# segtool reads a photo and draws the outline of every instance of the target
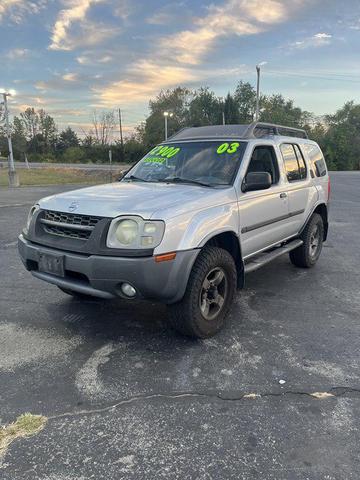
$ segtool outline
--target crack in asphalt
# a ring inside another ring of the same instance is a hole
[[[282,392],[273,392],[257,393],[253,392],[227,396],[221,392],[214,393],[210,392],[194,392],[160,393],[133,396],[119,401],[113,404],[100,408],[86,409],[70,412],[66,412],[50,416],[47,416],[48,420],[55,420],[60,418],[87,415],[102,413],[116,409],[121,406],[135,403],[137,402],[159,398],[167,399],[198,398],[206,398],[230,402],[234,402],[244,400],[254,400],[269,397],[302,396],[309,397],[313,399],[320,400],[330,398],[344,397],[348,394],[353,393],[360,394],[360,388],[346,387],[333,387],[325,391],[317,390],[313,392],[287,390]]]

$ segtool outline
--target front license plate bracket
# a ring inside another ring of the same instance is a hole
[[[52,254],[40,252],[39,255],[38,268],[40,272],[47,273],[58,276],[63,277],[65,276],[64,261],[64,256],[57,254]]]

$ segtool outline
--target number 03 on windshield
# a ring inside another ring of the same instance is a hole
[[[236,152],[238,149],[240,144],[236,142],[230,144],[228,143],[224,143],[220,145],[217,149],[217,153],[220,154],[228,153],[229,154],[236,153]]]

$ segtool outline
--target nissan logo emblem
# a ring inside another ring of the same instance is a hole
[[[70,212],[74,212],[78,207],[79,206],[78,202],[75,201],[73,202],[69,205],[68,209]]]

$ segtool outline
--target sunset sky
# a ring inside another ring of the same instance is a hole
[[[281,93],[292,99],[300,106],[319,115],[332,112],[348,100],[360,101],[360,0],[347,0],[343,2],[332,0],[229,0],[210,2],[203,0],[185,0],[176,2],[157,0],[0,0],[1,56],[0,89],[15,89],[18,93],[11,101],[11,112],[16,113],[27,106],[44,109],[54,116],[60,128],[68,124],[77,129],[88,128],[92,110],[122,107],[127,132],[146,117],[149,99],[155,96],[160,90],[181,85],[192,88],[207,85],[222,97],[241,79],[255,83],[255,64],[264,61],[262,87],[264,93]]]

